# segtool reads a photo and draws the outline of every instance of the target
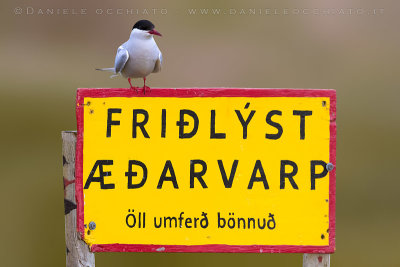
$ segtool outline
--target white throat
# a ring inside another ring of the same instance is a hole
[[[153,35],[148,33],[147,31],[140,30],[135,28],[135,29],[132,30],[130,35],[130,39],[139,39],[146,40],[153,39]]]

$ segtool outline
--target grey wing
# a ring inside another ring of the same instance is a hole
[[[159,56],[155,64],[155,66],[153,72],[154,73],[161,71],[161,67],[163,59],[162,57],[162,53],[160,52],[159,51]]]
[[[125,65],[129,58],[129,54],[127,50],[122,46],[120,46],[117,51],[117,52],[115,60],[115,73],[120,73],[123,69]]]

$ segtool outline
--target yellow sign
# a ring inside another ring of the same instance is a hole
[[[161,251],[215,251],[276,252],[334,252],[334,204],[334,170],[330,172],[334,158],[335,133],[332,122],[336,99],[334,90],[290,90],[282,93],[278,90],[247,90],[222,89],[215,91],[196,89],[155,89],[144,97],[128,90],[80,89],[78,93],[78,122],[81,156],[78,160],[77,174],[78,210],[78,226],[86,242],[96,251]]]

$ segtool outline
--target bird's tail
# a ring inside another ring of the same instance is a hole
[[[114,74],[109,77],[112,78],[119,76],[119,72],[118,74],[116,73],[115,72],[115,68],[96,68],[96,70],[101,71],[106,71],[111,72]]]
[[[105,71],[114,72],[115,74],[115,68],[96,68],[96,70],[101,71]]]

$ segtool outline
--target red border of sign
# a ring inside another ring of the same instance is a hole
[[[76,178],[77,222],[77,230],[83,240],[85,235],[84,224],[83,187],[83,125],[84,119],[83,106],[85,97],[95,97],[99,98],[110,97],[224,97],[330,97],[330,161],[335,167],[330,173],[329,198],[330,198],[329,209],[329,246],[305,246],[283,245],[226,245],[222,244],[214,245],[168,245],[126,244],[96,244],[91,246],[91,251],[96,252],[195,252],[254,253],[333,253],[335,250],[335,229],[336,178],[336,91],[331,89],[282,89],[228,88],[181,88],[173,89],[155,88],[145,95],[141,92],[124,88],[103,88],[99,89],[85,88],[80,88],[77,92],[77,105],[76,110],[78,133],[76,152],[76,168],[75,172]]]

